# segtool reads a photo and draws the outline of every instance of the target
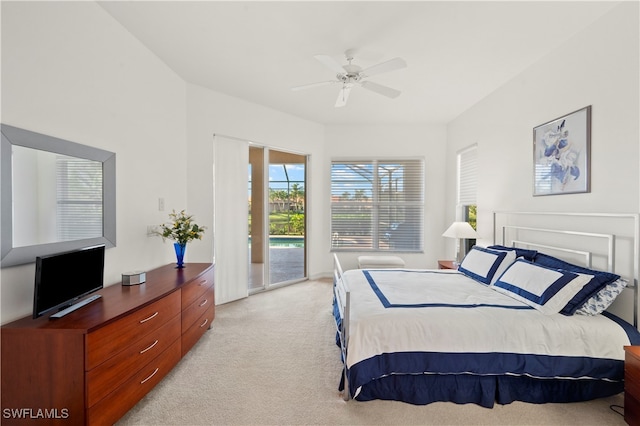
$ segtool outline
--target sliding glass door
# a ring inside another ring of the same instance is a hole
[[[265,268],[265,262],[267,258],[265,236],[269,236],[265,231],[265,206],[264,197],[265,179],[265,149],[261,147],[249,146],[249,160],[248,199],[249,221],[248,226],[249,236],[248,240],[249,244],[249,267],[248,286],[249,292],[264,289],[266,273]]]
[[[250,148],[249,181],[249,249],[250,253],[249,276],[249,291],[253,292],[265,289],[271,286],[298,281],[306,278],[306,216],[305,212],[306,198],[306,156],[260,147]]]
[[[269,285],[303,279],[306,275],[305,224],[305,193],[306,157],[299,155],[277,151],[269,150],[269,183],[268,187],[269,205]]]

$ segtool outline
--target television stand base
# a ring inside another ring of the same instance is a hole
[[[57,319],[62,317],[88,304],[102,297],[98,294],[87,298],[60,311],[50,316],[50,319]]]

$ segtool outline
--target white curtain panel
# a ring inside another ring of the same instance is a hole
[[[248,296],[248,161],[248,142],[234,138],[220,135],[214,135],[213,163],[214,167],[214,228],[213,232],[215,271],[215,292],[216,304],[222,304]]]

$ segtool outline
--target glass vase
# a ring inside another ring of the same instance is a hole
[[[177,264],[176,268],[181,269],[179,268],[184,268],[184,261],[183,263],[184,256],[186,249],[186,243],[180,243],[176,242],[175,244],[174,242],[174,247],[176,256]]]

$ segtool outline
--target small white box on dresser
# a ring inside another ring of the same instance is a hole
[[[146,280],[146,272],[142,271],[133,271],[131,272],[127,272],[122,274],[122,285],[130,286],[144,283]]]

